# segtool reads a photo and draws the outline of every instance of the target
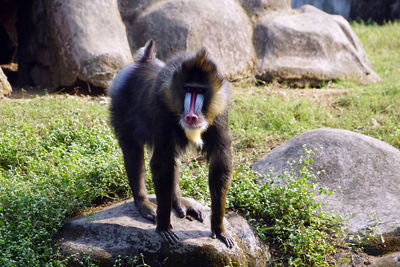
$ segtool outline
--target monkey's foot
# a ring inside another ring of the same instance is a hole
[[[181,197],[179,197],[178,200],[174,200],[173,205],[173,207],[177,213],[177,215],[181,218],[186,218],[190,220],[196,219],[197,220],[201,222],[203,222],[204,221],[203,216],[201,210],[196,207],[195,208],[191,202]]]
[[[179,239],[178,237],[172,230],[168,229],[169,230],[157,230],[157,232],[161,235],[164,240],[165,241],[171,244],[173,244],[177,243]]]
[[[139,212],[142,216],[143,217],[153,222],[155,222],[156,218],[156,205],[147,199],[140,201],[135,201],[135,204],[139,211]]]
[[[235,244],[234,240],[231,236],[226,233],[217,234],[213,233],[212,236],[212,238],[217,238],[222,242],[229,248],[231,249]]]

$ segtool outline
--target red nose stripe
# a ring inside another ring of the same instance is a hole
[[[195,108],[196,96],[196,92],[192,92],[191,97],[191,99],[189,111],[188,115],[191,116],[193,116],[195,113]]]

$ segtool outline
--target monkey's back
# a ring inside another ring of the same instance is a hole
[[[161,68],[159,65],[148,63],[134,63],[124,68],[115,78],[110,86],[109,93],[111,97],[110,114],[111,112],[111,123],[114,128],[117,137],[120,141],[124,140],[135,141],[139,144],[145,143],[150,144],[151,142],[152,129],[151,131],[155,105],[154,92],[154,83]]]

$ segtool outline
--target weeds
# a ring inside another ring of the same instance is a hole
[[[323,194],[332,194],[325,188],[319,187],[311,181],[316,179],[318,174],[314,173],[310,165],[313,160],[310,154],[292,165],[298,165],[298,172],[293,168],[287,170],[276,178],[272,180],[273,172],[265,184],[260,184],[260,177],[247,168],[239,169],[234,176],[234,180],[228,198],[230,207],[239,210],[248,215],[255,226],[261,239],[269,241],[283,251],[283,261],[293,266],[327,266],[333,263],[333,256],[335,243],[331,238],[333,233],[340,235],[341,231],[340,227],[341,223],[340,219],[328,213],[321,211],[321,203],[315,201],[315,196]]]

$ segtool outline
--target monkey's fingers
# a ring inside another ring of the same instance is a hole
[[[217,234],[212,233],[212,238],[217,238],[222,242],[229,248],[231,249],[235,244],[234,239],[229,235],[225,233]]]
[[[179,198],[179,202],[174,203],[174,209],[176,210],[179,217],[184,218],[184,217],[192,221],[194,219],[199,221],[202,222],[204,221],[202,213],[200,208],[194,205],[189,201],[183,198]]]
[[[189,208],[188,208],[187,212],[187,216],[191,216],[190,217],[195,219],[201,222],[205,221],[204,220],[202,212],[198,209],[195,209],[191,207]]]
[[[156,213],[155,208],[156,210],[156,205],[151,202],[147,200],[148,201],[143,201],[135,203],[138,208],[139,212],[141,215],[143,217],[153,222],[157,221],[156,220]]]
[[[179,238],[174,232],[170,230],[166,230],[162,231],[161,230],[157,230],[157,231],[161,236],[164,240],[165,241],[171,244],[174,244],[178,242]]]

